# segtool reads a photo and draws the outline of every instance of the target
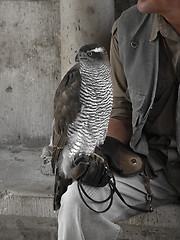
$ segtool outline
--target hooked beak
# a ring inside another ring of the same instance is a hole
[[[76,62],[80,62],[82,60],[87,60],[87,56],[86,53],[80,52],[76,55],[75,60]]]
[[[78,53],[75,57],[75,62],[79,62],[79,55]]]

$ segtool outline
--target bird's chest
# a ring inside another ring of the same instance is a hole
[[[84,82],[82,78],[79,100],[81,103],[81,110],[78,114],[76,120],[70,125],[68,129],[69,141],[69,145],[72,153],[82,152],[88,154],[94,151],[95,146],[103,144],[106,135],[112,104],[112,94],[111,87],[107,84],[103,85],[102,81],[98,83],[100,85],[93,86],[92,81],[93,77],[92,79],[89,75],[89,82],[87,78]],[[96,83],[97,85],[97,80]]]
[[[100,122],[101,124],[104,118],[105,120],[107,117],[105,114],[107,107],[108,109],[108,105],[107,103],[101,95],[102,94],[98,94],[98,92],[93,89],[88,90],[91,91],[91,94],[90,94],[83,92],[81,96],[80,95],[80,99],[82,106],[81,114],[83,117],[83,122],[86,123],[86,127],[90,129],[91,130],[93,130],[92,126],[94,125],[99,126]]]

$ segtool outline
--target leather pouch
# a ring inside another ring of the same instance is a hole
[[[145,159],[140,155],[136,153],[128,146],[127,146],[118,140],[112,137],[107,136],[105,141],[103,145],[100,147],[103,153],[108,160],[109,167],[120,174],[122,176],[127,177],[136,175],[140,173],[144,170],[145,166]]]

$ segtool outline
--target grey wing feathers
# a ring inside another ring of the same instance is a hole
[[[54,101],[54,116],[53,137],[53,150],[52,163],[53,173],[55,169],[55,166],[58,161],[59,156],[65,145],[67,140],[67,133],[68,125],[74,121],[75,120],[78,113],[81,109],[81,105],[79,101],[79,97],[81,82],[81,78],[79,70],[79,66],[78,64],[71,68],[60,83],[56,91]]]

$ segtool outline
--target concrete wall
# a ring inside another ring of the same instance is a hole
[[[103,0],[103,5],[101,0],[90,0],[86,1],[82,0],[61,0],[60,10],[61,16],[61,72],[63,77],[69,69],[75,64],[74,60],[78,50],[84,45],[91,43],[97,43],[105,47],[108,52],[109,48],[111,35],[111,30],[114,20],[114,1],[110,0]]]
[[[51,133],[51,126],[53,111],[53,96],[59,80],[60,74],[60,27],[59,0],[51,1],[52,0],[42,1],[27,1],[0,1],[0,144],[21,144],[38,146],[47,141]]]
[[[51,134],[51,125],[53,117],[53,97],[61,75],[60,52],[61,43],[60,34],[60,29],[63,29],[60,25],[60,0],[48,0],[44,1],[36,0],[32,1],[22,0],[16,1],[12,0],[8,1],[0,1],[0,145],[3,146],[9,144],[17,145],[22,144],[26,146],[35,147],[47,145]],[[100,25],[103,19],[104,14],[100,14],[101,7],[100,6],[101,0],[95,1],[93,0],[86,2],[82,0],[83,5],[80,4],[80,9],[89,4],[89,22],[85,19],[86,15],[84,10],[81,11],[81,23],[77,23],[81,26],[80,34],[82,34],[83,27],[91,29],[89,25],[92,24],[95,30],[96,21]],[[111,25],[113,21],[111,16],[111,23],[108,22],[108,16],[107,11],[112,12],[111,0],[106,0],[106,6],[102,8],[105,13],[104,25],[107,31],[102,30],[94,36],[94,40],[103,38],[106,39],[105,34],[109,33],[108,36],[110,36]],[[115,0],[116,17],[125,9],[135,2],[134,0]],[[78,8],[73,8],[75,9],[71,16],[68,14],[69,23],[75,19],[73,14],[78,14]],[[73,36],[68,33],[65,37],[66,41],[74,40]],[[84,35],[83,40],[83,44],[88,41]],[[68,5],[64,5],[64,12]],[[90,42],[94,41],[91,36]],[[71,65],[68,59],[67,64]],[[108,45],[107,40],[104,44]],[[101,32],[103,37],[99,36]],[[63,25],[67,25],[66,21]]]

